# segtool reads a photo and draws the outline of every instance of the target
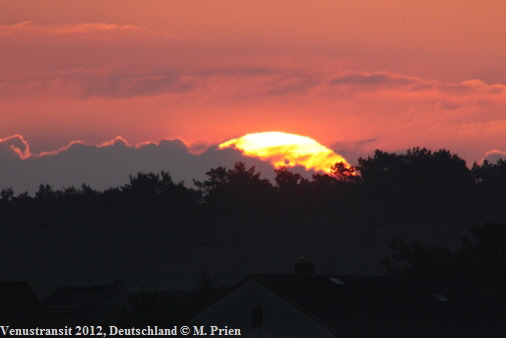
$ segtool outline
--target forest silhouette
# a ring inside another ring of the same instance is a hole
[[[495,283],[505,283],[506,239],[504,224],[506,220],[506,161],[475,163],[469,169],[463,159],[447,150],[434,151],[417,147],[400,154],[377,150],[371,157],[359,158],[357,167],[347,168],[337,163],[330,174],[317,173],[307,178],[284,167],[276,169],[275,183],[263,178],[260,172],[238,161],[233,168],[220,167],[209,169],[205,181],[195,181],[193,187],[174,181],[169,173],[136,173],[126,185],[98,191],[87,185],[58,190],[42,183],[33,197],[26,193],[15,194],[11,188],[2,189],[0,199],[0,280],[27,279],[46,286],[68,284],[93,284],[121,277],[132,285],[146,285],[155,288],[176,288],[193,287],[201,273],[210,273],[215,283],[228,284],[255,272],[283,273],[291,270],[291,264],[296,257],[305,256],[314,261],[319,272],[355,274],[426,274],[480,276]]]

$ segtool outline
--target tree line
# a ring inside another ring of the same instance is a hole
[[[70,236],[98,236],[97,241],[111,233],[129,232],[133,236],[176,236],[180,234],[231,231],[246,233],[258,243],[273,238],[277,241],[309,231],[331,234],[333,228],[347,226],[346,231],[360,231],[364,233],[397,227],[415,230],[422,234],[427,228],[459,239],[462,230],[489,222],[502,225],[506,219],[506,161],[475,163],[469,169],[463,159],[447,150],[434,151],[417,147],[400,154],[376,150],[372,156],[358,159],[358,166],[349,168],[337,162],[330,173],[316,173],[307,178],[284,167],[276,169],[275,183],[266,179],[253,167],[248,168],[243,162],[236,163],[233,168],[219,167],[210,169],[205,180],[193,182],[193,187],[174,181],[168,172],[154,173],[139,173],[130,176],[128,183],[99,192],[87,185],[57,189],[42,183],[33,197],[26,193],[15,194],[11,188],[4,188],[0,194],[0,234],[7,238],[16,232],[36,242],[35,233],[41,229],[55,229]],[[409,267],[424,272],[423,264],[411,259],[416,256],[437,256],[441,265],[432,269],[458,270],[457,264],[445,266],[445,260],[459,261],[463,256],[468,257],[471,245],[466,241],[458,253],[449,254],[440,247],[425,247],[419,242],[409,246],[397,238],[391,245],[394,255],[390,261],[384,260],[383,265],[392,273],[407,272]],[[391,260],[408,262],[405,266],[396,266]],[[470,233],[478,236],[480,227],[475,227]],[[319,240],[316,233],[314,240]]]

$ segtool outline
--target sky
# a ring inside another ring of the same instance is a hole
[[[486,0],[405,1],[389,0],[367,1],[312,1],[162,0],[46,1],[5,0],[0,2],[0,187],[14,186],[22,190],[32,190],[39,179],[55,185],[92,183],[111,164],[121,171],[122,182],[129,171],[143,169],[176,171],[175,180],[201,175],[222,160],[236,158],[236,154],[220,154],[215,145],[250,132],[281,131],[310,137],[344,156],[354,165],[358,157],[371,155],[375,149],[395,152],[418,146],[435,150],[448,149],[465,159],[469,165],[489,157],[494,159],[506,153],[506,2]],[[86,170],[79,177],[75,163],[89,163]],[[179,149],[180,156],[163,152],[172,147]]]

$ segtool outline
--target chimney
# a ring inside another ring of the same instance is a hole
[[[309,277],[314,275],[314,264],[312,263],[306,262],[305,257],[299,257],[298,261],[295,263],[294,268],[294,273],[296,276],[305,277]]]

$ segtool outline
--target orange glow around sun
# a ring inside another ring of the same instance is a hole
[[[263,132],[257,133],[247,134],[241,137],[227,141],[219,145],[219,149],[234,147],[242,151],[244,155],[255,157],[271,162],[276,167],[286,166],[291,167],[298,165],[304,166],[307,170],[312,169],[320,171],[331,172],[331,167],[338,162],[344,163],[345,167],[349,168],[350,166],[346,159],[314,140],[308,137],[281,132]]]

